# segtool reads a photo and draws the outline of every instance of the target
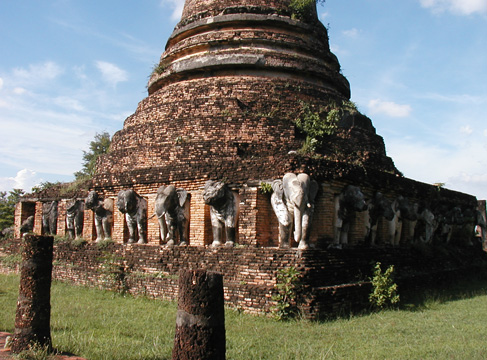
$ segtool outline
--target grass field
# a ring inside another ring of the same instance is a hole
[[[460,288],[452,288],[446,293],[403,303],[400,309],[358,315],[322,322],[313,322],[302,320],[282,322],[267,318],[244,315],[228,308],[226,313],[227,359],[487,359],[486,327],[487,323],[487,282],[473,282]],[[52,333],[54,346],[59,350],[73,353],[91,360],[102,359],[138,359],[151,360],[171,358],[176,316],[176,303],[124,296],[115,293],[54,282],[52,288]],[[0,331],[13,331],[19,277],[15,275],[0,275]]]

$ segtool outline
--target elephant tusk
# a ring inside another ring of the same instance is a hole
[[[150,217],[147,219],[149,220],[155,217],[156,216],[158,215],[155,213]]]

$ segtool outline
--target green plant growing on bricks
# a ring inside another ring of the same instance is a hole
[[[288,320],[294,317],[298,314],[297,302],[297,298],[300,286],[299,271],[293,266],[278,270],[275,288],[277,289],[277,293],[271,299],[277,302],[274,308],[276,318],[280,321]]]
[[[377,262],[373,268],[373,277],[371,278],[372,286],[372,291],[369,296],[370,303],[376,308],[381,309],[398,304],[400,300],[398,292],[398,287],[394,280],[394,266],[390,265],[385,272],[382,272],[381,263]]]
[[[127,278],[131,270],[124,264],[124,258],[115,254],[113,254],[108,251],[104,251],[102,256],[98,260],[101,262],[99,270],[101,274],[103,281],[105,285],[109,290],[117,292],[124,295],[128,292],[129,288],[127,282]]]
[[[308,154],[313,153],[318,149],[322,147],[326,136],[334,135],[338,129],[338,122],[347,114],[354,114],[358,113],[355,103],[348,101],[343,101],[339,104],[332,101],[324,108],[321,107],[317,110],[313,108],[311,104],[300,100],[300,110],[294,121],[296,128],[306,136],[303,146],[300,150],[301,153]]]
[[[260,184],[260,190],[262,194],[272,194],[273,191],[272,186],[270,183],[262,181]]]
[[[325,0],[291,0],[289,7],[290,7],[292,14],[292,19],[310,20],[313,13],[314,7],[316,3],[325,3]]]

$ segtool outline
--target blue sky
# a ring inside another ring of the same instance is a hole
[[[15,188],[27,189],[42,181],[71,181],[73,173],[81,168],[82,154],[96,133],[107,131],[111,134],[122,128],[124,119],[135,111],[138,102],[147,96],[146,86],[149,75],[164,49],[165,44],[180,16],[183,0],[152,0],[123,2],[111,0],[29,0],[7,1],[0,1],[0,132],[0,192]],[[371,118],[379,134],[383,136],[388,154],[405,176],[428,183],[443,182],[448,188],[469,193],[487,199],[487,0],[328,0],[317,8],[321,19],[329,29],[331,48],[341,63],[343,73],[351,83],[352,97],[361,111]]]

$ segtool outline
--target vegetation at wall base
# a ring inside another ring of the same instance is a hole
[[[235,360],[260,359],[295,359],[299,360],[330,359],[461,359],[478,360],[487,358],[487,347],[484,334],[487,321],[487,279],[483,278],[450,285],[441,292],[433,291],[415,302],[405,303],[403,298],[401,308],[364,314],[345,316],[334,321],[316,322],[297,320],[278,322],[269,318],[248,315],[232,309],[226,309],[227,358]],[[123,297],[113,292],[74,286],[64,283],[54,282],[51,290],[52,316],[51,322],[53,345],[59,352],[68,352],[92,360],[154,360],[171,359],[177,308],[176,303],[131,296]],[[19,281],[18,275],[0,275],[0,318],[0,331],[13,332]]]
[[[300,285],[299,272],[296,268],[291,266],[291,267],[280,269],[277,274],[275,287],[278,292],[271,299],[276,302],[274,310],[275,318],[281,321],[295,318],[298,314],[297,298],[299,291]]]
[[[398,287],[394,280],[394,266],[390,265],[385,272],[382,272],[381,263],[377,262],[374,266],[373,271],[373,276],[371,279],[372,287],[372,291],[369,297],[369,302],[376,308],[381,309],[397,305],[399,303],[400,299],[398,292]]]

